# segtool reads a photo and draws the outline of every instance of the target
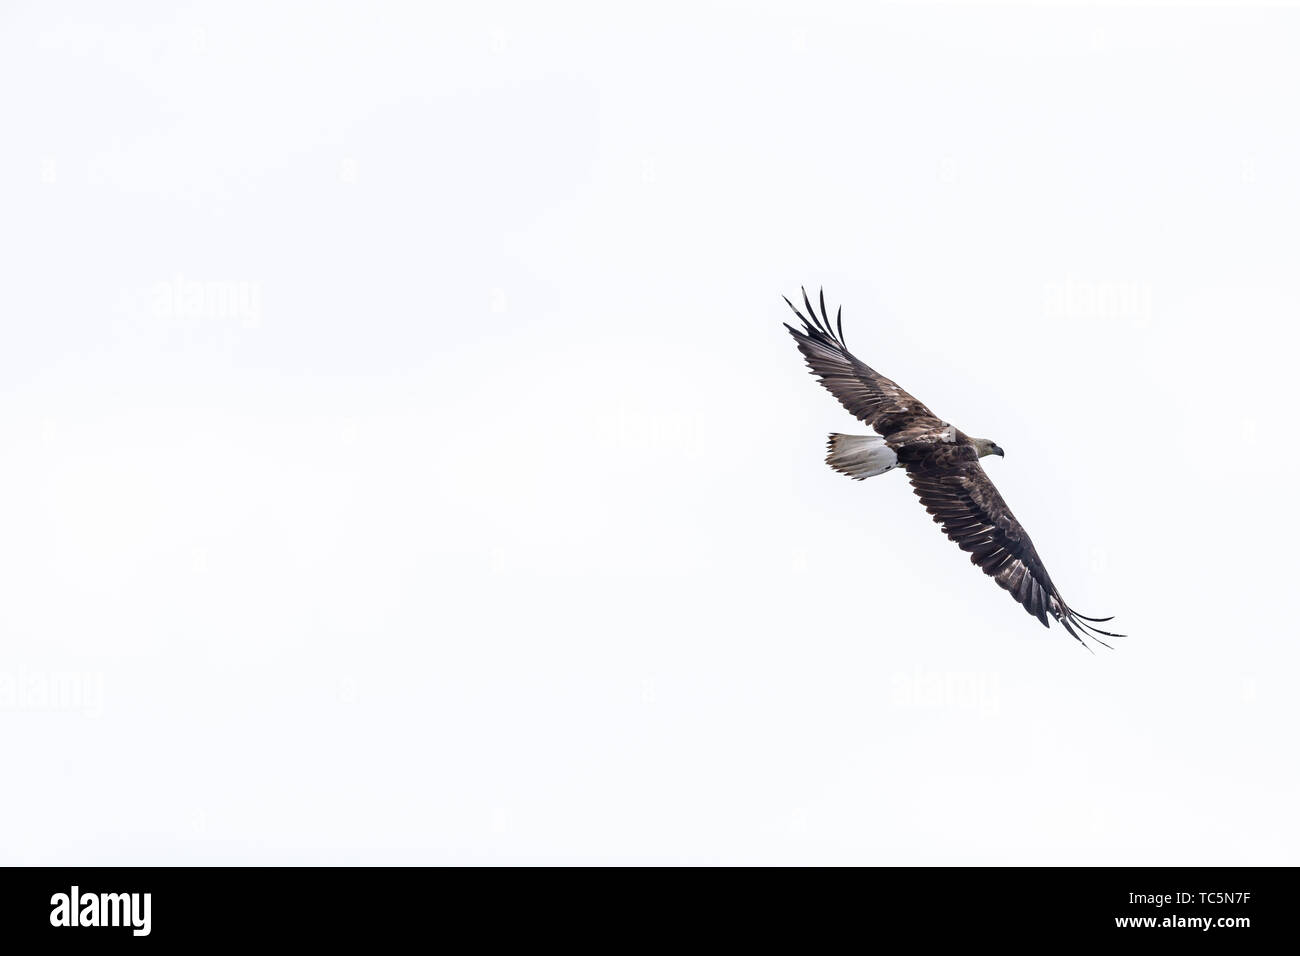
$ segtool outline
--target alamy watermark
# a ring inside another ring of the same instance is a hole
[[[252,328],[260,323],[262,314],[262,292],[260,283],[240,280],[192,280],[178,274],[171,280],[156,284],[152,291],[154,316],[161,319],[196,321],[237,321]]]
[[[68,893],[55,893],[50,900],[51,910],[49,918],[50,925],[56,927],[118,927],[129,928],[135,937],[148,936],[151,931],[151,892],[103,893],[83,892],[78,885],[72,885]]]
[[[892,703],[897,708],[971,711],[983,716],[991,716],[998,712],[1000,701],[999,679],[997,673],[981,672],[927,671],[916,669],[911,674],[897,673],[893,675]]]
[[[20,669],[16,672],[0,670],[0,712],[55,712],[78,713],[85,717],[98,718],[102,712],[104,696],[104,675],[98,672],[44,671]]]
[[[1067,275],[1063,281],[1044,283],[1044,311],[1047,318],[1114,320],[1127,320],[1142,324],[1149,322],[1152,316],[1152,286],[1147,282],[1107,280],[1099,281],[1081,279]]]

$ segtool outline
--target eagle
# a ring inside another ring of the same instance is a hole
[[[981,457],[1006,455],[993,440],[971,437],[940,418],[902,388],[855,357],[845,346],[840,308],[832,325],[826,310],[824,292],[819,292],[820,315],[802,289],[806,315],[783,296],[803,326],[784,325],[794,338],[812,373],[848,411],[879,433],[869,436],[830,433],[826,462],[837,471],[859,481],[903,467],[917,497],[946,535],[1046,628],[1053,618],[1086,649],[1085,637],[1110,648],[1100,637],[1123,637],[1095,626],[1113,619],[1088,617],[1071,609],[1053,583],[1030,538],[980,464]]]

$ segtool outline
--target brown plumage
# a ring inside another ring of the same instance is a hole
[[[833,323],[829,320],[823,296],[819,296],[820,315],[803,292],[806,315],[785,299],[802,323],[802,330],[786,325],[813,373],[846,409],[875,430],[882,438],[832,435],[828,464],[854,478],[869,477],[899,466],[905,469],[916,495],[943,530],[981,568],[1046,627],[1052,617],[1085,647],[1084,636],[1106,645],[1097,635],[1121,637],[1093,626],[1111,618],[1090,618],[1071,610],[1055,587],[1030,539],[977,460],[987,454],[1004,454],[993,441],[972,438],[939,418],[906,391],[853,356],[845,346],[840,312]]]

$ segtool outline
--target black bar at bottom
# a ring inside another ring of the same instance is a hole
[[[563,869],[542,875],[541,868],[11,868],[1,872],[0,915],[8,943],[99,943],[258,942],[395,944],[415,937],[432,942],[498,943],[511,935],[527,945],[591,942],[607,946],[783,940],[805,946],[838,939],[866,943],[900,937],[925,946],[940,940],[967,941],[1131,940],[1136,943],[1210,941],[1220,947],[1292,938],[1294,869],[1200,869],[740,869]]]

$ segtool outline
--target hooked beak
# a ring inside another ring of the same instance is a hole
[[[993,448],[993,453],[1001,457],[1005,457],[1005,453],[1000,446],[994,445]]]

